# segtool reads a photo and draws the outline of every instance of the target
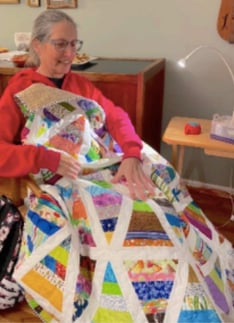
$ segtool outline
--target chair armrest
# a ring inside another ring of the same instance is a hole
[[[27,176],[22,179],[24,183],[24,185],[25,187],[30,189],[36,196],[36,197],[40,197],[42,192],[41,188],[39,186],[32,177],[28,175],[29,176]]]

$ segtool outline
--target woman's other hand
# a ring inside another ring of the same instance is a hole
[[[65,154],[61,153],[60,161],[56,173],[60,175],[64,176],[71,179],[75,179],[77,178],[80,171],[80,165],[77,160],[70,156]]]
[[[155,187],[151,180],[150,179],[144,172],[141,161],[136,158],[127,158],[122,161],[122,162],[116,174],[112,179],[112,183],[117,183],[123,181],[121,180],[125,180],[128,187],[131,198],[135,199],[137,198],[142,200],[146,200],[149,197],[154,195],[154,191]]]

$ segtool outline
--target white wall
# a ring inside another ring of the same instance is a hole
[[[211,118],[216,113],[231,115],[234,107],[234,88],[229,74],[220,58],[215,51],[204,49],[191,58],[186,70],[180,70],[177,66],[176,61],[187,54],[196,47],[202,44],[215,47],[222,52],[234,70],[234,45],[223,40],[218,34],[216,26],[221,0],[114,0],[79,0],[78,8],[65,10],[79,23],[79,38],[84,40],[85,44],[83,50],[90,55],[99,56],[148,58],[165,57],[167,61],[166,68],[166,75],[163,126],[164,130],[170,117],[174,115]],[[220,185],[229,186],[231,170],[234,166],[233,160],[204,156],[202,151],[187,150],[183,177]],[[19,4],[0,5],[0,46],[6,46],[14,50],[13,36],[15,31],[30,31],[33,19],[46,7],[45,0],[41,0],[43,5],[39,8],[30,8],[24,0]],[[166,158],[170,158],[170,148],[163,143],[161,152]]]

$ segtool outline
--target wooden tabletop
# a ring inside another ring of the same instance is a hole
[[[112,58],[100,57],[87,64],[72,64],[72,70],[81,72],[86,71],[92,73],[115,74],[127,74],[134,75],[140,72],[147,71],[151,67],[156,65],[159,70],[165,63],[165,58],[153,58],[151,59],[147,58],[143,59],[135,58]],[[21,68],[16,67],[11,61],[0,60],[0,74],[4,74],[9,75],[13,74]]]
[[[234,158],[234,146],[233,144],[211,138],[210,135],[211,124],[211,120],[205,119],[194,118],[182,117],[173,117],[170,121],[164,133],[162,138],[164,142],[170,145],[178,145],[192,147],[200,148],[204,149],[206,154],[218,156],[223,157]],[[184,128],[187,123],[193,121],[199,123],[201,127],[201,134],[195,135],[188,135],[184,133]]]

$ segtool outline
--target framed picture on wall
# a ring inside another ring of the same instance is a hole
[[[33,7],[40,7],[40,0],[28,0],[27,2],[28,6]]]
[[[46,0],[46,3],[47,9],[52,9],[73,8],[77,8],[78,4],[78,0]]]
[[[19,4],[20,2],[20,0],[0,0],[0,4]]]

